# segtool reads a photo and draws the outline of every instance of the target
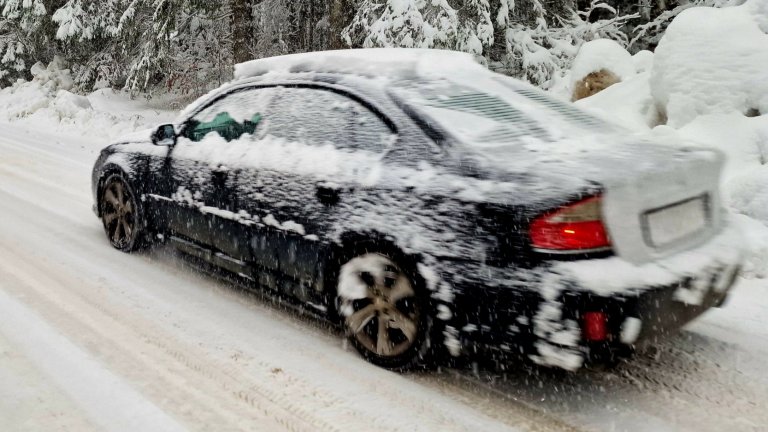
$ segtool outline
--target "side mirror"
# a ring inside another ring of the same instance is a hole
[[[175,129],[172,124],[167,124],[158,127],[152,135],[152,141],[154,145],[161,146],[174,146],[177,141],[177,137]]]

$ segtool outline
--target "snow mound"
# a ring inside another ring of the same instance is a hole
[[[654,54],[646,51],[637,53],[632,59],[637,73],[576,104],[645,136],[668,145],[703,145],[721,150],[728,157],[721,182],[725,201],[733,212],[738,213],[748,233],[747,248],[750,252],[745,267],[746,275],[754,277],[768,277],[768,105],[768,1],[753,0],[740,6],[718,9],[701,7],[687,10],[675,19]]]
[[[753,169],[763,166],[768,160],[768,116],[749,118],[737,113],[717,114],[700,115],[678,130],[681,141],[698,143],[717,148],[727,154],[727,160],[723,175],[726,186],[735,178],[747,174]]]
[[[41,84],[45,89],[53,91],[59,89],[70,91],[74,86],[74,81],[65,61],[60,56],[55,56],[53,61],[47,67],[40,62],[33,65],[30,71],[34,78],[33,79]]]
[[[634,75],[636,71],[632,56],[629,52],[616,42],[609,39],[597,39],[583,44],[575,58],[571,70],[571,78],[572,86],[592,73],[602,70],[607,70],[613,73],[622,81]]]
[[[729,181],[729,195],[728,197],[730,205],[739,209],[741,213],[750,217],[763,221],[768,221],[768,181],[768,165],[763,165]]]
[[[654,55],[651,51],[643,50],[638,52],[632,56],[632,60],[635,67],[637,73],[647,72],[651,72],[653,65]]]
[[[698,7],[685,10],[671,23],[656,50],[651,78],[651,92],[660,112],[665,113],[669,125],[678,128],[705,114],[738,112],[744,114],[768,113],[768,35],[765,30],[768,25],[768,7],[765,0],[752,0],[741,6],[721,8]]]
[[[768,227],[765,223],[747,216],[741,215],[736,215],[736,220],[742,231],[749,234],[744,236],[745,246],[747,253],[743,268],[742,274],[744,277],[752,279],[757,278],[761,279],[768,278]]]
[[[0,122],[17,122],[29,124],[37,128],[42,127],[74,135],[87,136],[106,142],[120,135],[140,129],[146,128],[164,119],[169,120],[173,118],[173,113],[148,109],[145,101],[131,101],[128,95],[110,90],[100,90],[87,96],[78,95],[71,92],[74,85],[70,72],[61,58],[56,58],[47,66],[37,62],[30,71],[34,78],[30,81],[20,80],[12,86],[0,90]]]
[[[88,98],[71,93],[65,90],[59,90],[54,97],[50,105],[52,109],[62,117],[66,117],[70,118],[75,117],[84,110],[91,110],[92,108],[91,104]]]
[[[643,72],[631,77],[620,83],[611,86],[592,96],[576,101],[576,105],[593,112],[606,120],[621,124],[629,129],[640,132],[646,132],[658,123],[658,116],[650,93],[649,80],[650,72]]]

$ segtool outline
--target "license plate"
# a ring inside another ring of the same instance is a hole
[[[708,212],[708,203],[706,197],[702,196],[648,212],[645,216],[647,241],[654,247],[663,247],[693,236],[706,229],[709,223]]]

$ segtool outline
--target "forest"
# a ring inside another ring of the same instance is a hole
[[[739,0],[355,0],[224,0],[217,2],[198,0],[0,0],[0,89],[21,78],[28,79],[32,66],[39,61],[46,65],[57,56],[69,66],[77,89],[83,92],[103,88],[125,89],[137,93],[169,92],[185,95],[198,95],[230,79],[234,64],[252,59],[301,52],[362,47],[413,47],[457,50],[471,53],[493,70],[520,78],[546,89],[568,68],[582,43],[598,38],[613,39],[632,52],[653,48],[670,21],[683,10],[696,5],[719,6]]]

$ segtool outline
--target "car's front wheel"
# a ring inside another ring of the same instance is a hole
[[[141,206],[136,197],[134,192],[122,176],[116,174],[111,176],[104,181],[100,196],[99,208],[101,217],[106,234],[113,247],[124,252],[132,252],[144,246],[145,226]]]
[[[347,261],[340,269],[337,290],[337,307],[352,345],[369,361],[377,365],[392,369],[406,369],[427,365],[431,322],[427,300],[415,274],[407,270],[406,263],[400,262],[395,258],[382,253],[363,253]]]

